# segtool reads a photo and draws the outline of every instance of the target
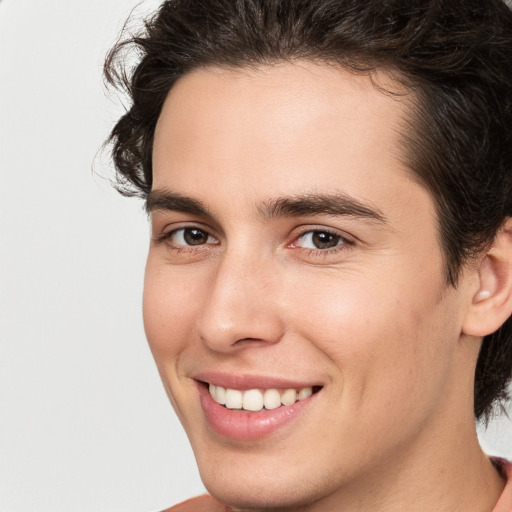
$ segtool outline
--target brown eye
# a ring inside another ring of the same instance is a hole
[[[196,229],[185,229],[183,235],[185,242],[189,245],[199,245],[207,243],[208,239],[208,234],[202,230]]]
[[[305,233],[299,237],[294,245],[302,248],[324,250],[333,248],[344,244],[344,240],[342,236],[337,234],[326,231],[317,230]]]
[[[177,245],[188,246],[198,246],[206,244],[216,244],[217,242],[213,236],[209,235],[207,231],[197,228],[182,228],[174,231],[169,237],[170,241]]]
[[[335,235],[331,233],[318,231],[317,232],[313,232],[312,237],[312,242],[315,247],[319,249],[326,249],[331,248],[336,246],[340,243],[341,239],[340,235]]]

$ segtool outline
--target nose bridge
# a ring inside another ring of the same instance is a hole
[[[218,264],[212,279],[208,295],[205,299],[198,318],[198,330],[200,338],[212,349],[218,351],[228,351],[240,346],[239,341],[248,341],[273,343],[279,340],[282,335],[282,325],[277,306],[277,285],[278,277],[271,259],[260,252],[234,246],[225,251]]]

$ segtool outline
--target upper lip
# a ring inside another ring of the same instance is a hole
[[[281,389],[299,389],[309,387],[322,387],[321,382],[308,380],[302,381],[286,378],[256,375],[234,374],[219,372],[199,372],[192,376],[195,380],[231,389],[243,390],[258,389],[270,389],[274,388]]]

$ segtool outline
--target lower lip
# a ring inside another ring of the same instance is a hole
[[[306,408],[310,405],[316,394],[312,395],[308,398],[296,402],[289,406],[281,406],[275,409],[268,410],[264,409],[258,412],[250,412],[230,410],[214,401],[208,390],[203,384],[199,383],[199,393],[201,405],[208,423],[215,432],[221,436],[235,440],[244,441],[254,441],[270,435],[303,415]]]

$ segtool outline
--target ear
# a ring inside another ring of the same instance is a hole
[[[463,333],[471,336],[482,337],[493,333],[508,319],[512,312],[512,218],[508,218],[503,225],[490,248],[481,257],[476,270],[478,277],[472,295],[472,301],[467,311],[462,328]]]

